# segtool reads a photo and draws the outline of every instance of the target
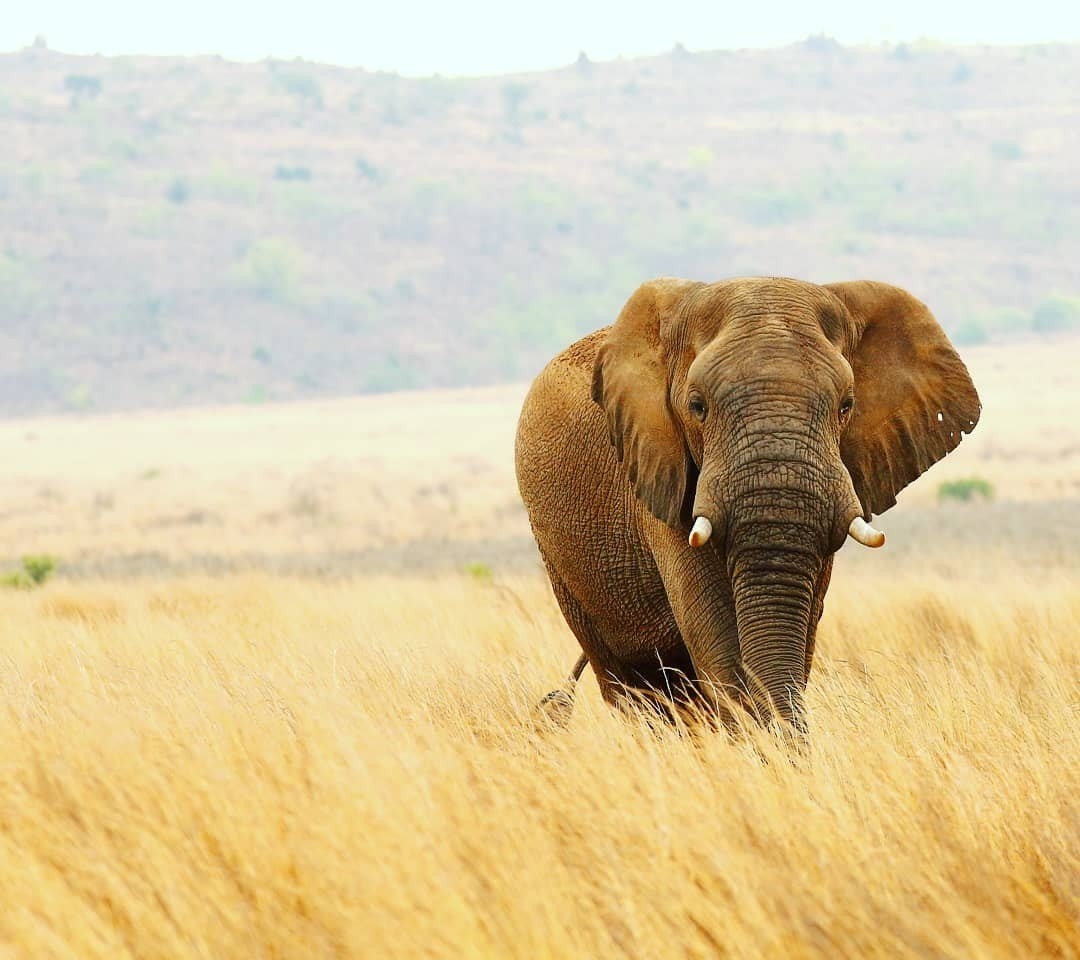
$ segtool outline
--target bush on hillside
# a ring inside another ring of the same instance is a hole
[[[274,174],[274,179],[285,181],[300,181],[304,182],[312,180],[313,176],[311,169],[303,165],[284,165],[278,164],[275,169]]]
[[[278,303],[293,303],[299,294],[299,285],[304,265],[303,253],[292,241],[277,237],[268,237],[259,240],[251,245],[235,269],[235,273],[239,280],[260,298]]]
[[[9,250],[0,252],[0,318],[23,319],[36,311],[40,304],[40,288],[33,276],[29,265],[23,258]]]
[[[357,175],[372,182],[380,182],[382,179],[382,172],[369,160],[365,156],[360,156],[355,159],[354,165]]]
[[[959,501],[966,502],[978,499],[989,501],[994,498],[994,489],[992,484],[983,478],[975,476],[942,482],[938,488],[938,499],[942,501]]]
[[[307,72],[291,69],[283,69],[274,64],[271,69],[276,86],[299,101],[320,109],[323,105],[323,98],[321,85],[316,77]]]
[[[169,186],[165,194],[171,203],[182,205],[186,203],[190,197],[191,190],[189,182],[184,178],[178,176]]]
[[[1080,327],[1080,297],[1070,297],[1055,295],[1045,299],[1036,306],[1032,319],[1032,329],[1039,333],[1050,333],[1066,331]]]
[[[72,95],[72,103],[82,99],[93,99],[101,94],[103,87],[101,79],[95,76],[80,74],[68,74],[64,80],[64,87]]]

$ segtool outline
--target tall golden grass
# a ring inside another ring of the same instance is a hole
[[[981,427],[881,520],[891,540],[883,551],[841,550],[809,688],[811,749],[791,759],[767,734],[689,737],[608,712],[587,675],[571,727],[558,735],[533,728],[531,707],[564,676],[578,652],[539,569],[513,479],[511,448],[521,387],[272,407],[0,424],[0,574],[25,553],[58,553],[58,577],[37,591],[0,590],[0,955],[15,957],[939,957],[1080,957],[1080,445],[1073,343],[965,350],[986,405]],[[994,504],[933,504],[940,480],[974,474],[992,481],[1000,497]],[[380,564],[409,571],[400,578],[357,575]],[[211,570],[248,566],[262,572],[213,578]],[[273,573],[293,568],[322,573],[305,580]],[[116,569],[162,579],[122,579]]]
[[[1080,644],[1080,586],[1063,575],[1030,583],[1019,569],[1003,569],[994,582],[854,575],[834,584],[809,693],[813,747],[792,760],[767,736],[689,738],[609,713],[587,679],[570,729],[546,734],[532,727],[529,708],[571,664],[576,649],[540,576],[490,581],[460,576],[330,583],[258,576],[117,584],[51,584],[34,593],[5,594],[0,609],[0,687],[6,714],[0,731],[0,943],[6,956],[41,957],[1019,957],[1080,955]]]

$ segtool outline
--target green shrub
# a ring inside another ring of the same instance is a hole
[[[986,343],[989,339],[989,334],[983,325],[976,319],[972,318],[960,322],[952,332],[952,339],[955,344],[962,346],[972,346]]]
[[[275,83],[282,90],[300,101],[316,107],[322,107],[323,99],[321,86],[317,78],[308,73],[297,70],[279,69],[275,64],[272,68]]]
[[[995,335],[1013,334],[1029,330],[1031,326],[1031,317],[1022,310],[1007,307],[983,310],[978,310],[964,317],[950,329],[950,336],[957,345],[978,345],[986,342]]]
[[[422,372],[409,357],[402,357],[392,352],[370,356],[360,374],[358,381],[359,391],[365,393],[386,393],[417,388],[423,384],[424,378]]]
[[[513,81],[503,84],[500,91],[502,98],[505,118],[512,123],[517,122],[521,106],[529,97],[531,92],[529,86],[520,82]]]
[[[101,94],[102,88],[102,82],[99,77],[80,74],[71,74],[64,77],[64,87],[72,96],[72,103],[84,98],[94,98]]]
[[[291,303],[298,297],[300,278],[303,272],[303,253],[295,244],[285,238],[269,237],[258,240],[251,245],[235,270],[238,279],[259,297],[277,303]]]
[[[951,76],[951,82],[955,84],[962,84],[967,82],[971,79],[973,72],[970,66],[967,63],[961,62],[956,65]]]
[[[55,558],[49,555],[27,555],[22,558],[23,569],[35,585],[40,585],[55,571],[57,562]]]
[[[1040,333],[1050,333],[1070,330],[1080,326],[1080,298],[1055,295],[1047,298],[1040,302],[1035,308],[1032,320],[1032,329]]]
[[[21,256],[10,250],[0,252],[0,318],[24,319],[29,315],[35,313],[41,305],[41,289],[33,274],[30,266]]]
[[[832,54],[842,52],[843,48],[842,44],[833,37],[822,32],[816,34],[808,35],[802,42],[802,46],[806,51],[819,54]]]
[[[474,580],[481,582],[488,582],[492,580],[493,576],[493,571],[489,564],[481,562],[470,562],[465,564],[464,571],[468,576]]]
[[[183,178],[176,178],[170,185],[166,192],[167,198],[173,203],[179,205],[185,204],[190,197],[190,186],[187,180]]]
[[[975,499],[992,500],[994,495],[994,488],[990,482],[981,477],[974,476],[941,483],[938,488],[938,499],[942,501],[950,500],[967,502]]]
[[[291,166],[283,165],[278,165],[275,169],[274,178],[278,180],[289,181],[310,181],[313,177],[312,172],[309,167],[302,165],[295,165]]]
[[[0,578],[0,584],[13,589],[31,589],[41,585],[56,571],[57,559],[48,555],[24,555],[22,559],[22,570],[10,573]]]
[[[364,156],[356,157],[355,164],[355,168],[358,175],[372,182],[378,182],[382,180],[382,175],[379,169]]]

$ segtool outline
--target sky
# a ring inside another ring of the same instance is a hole
[[[585,51],[594,61],[657,54],[681,43],[691,50],[781,46],[820,32],[846,44],[898,42],[927,38],[950,43],[1018,44],[1080,41],[1080,4],[1051,0],[996,5],[989,0],[924,0],[876,5],[865,0],[777,0],[740,4],[694,0],[552,0],[524,5],[508,0],[393,0],[346,2],[342,0],[158,0],[40,0],[11,4],[0,19],[0,51],[15,51],[42,34],[51,48],[73,53],[186,55],[217,54],[236,60],[295,57],[416,75],[476,75],[548,69],[563,66]]]

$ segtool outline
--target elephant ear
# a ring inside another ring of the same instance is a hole
[[[670,372],[670,318],[686,293],[702,284],[664,277],[641,285],[629,299],[598,351],[593,373],[592,398],[605,410],[611,442],[637,496],[658,519],[674,527],[681,522],[693,470],[682,430],[670,406],[669,392]]]
[[[981,411],[980,399],[964,364],[927,306],[903,290],[883,283],[861,281],[827,286],[846,306],[854,321],[846,351],[854,373],[855,408],[841,440],[841,456],[847,467],[867,519],[894,506],[898,492],[951,451],[976,427]]]

